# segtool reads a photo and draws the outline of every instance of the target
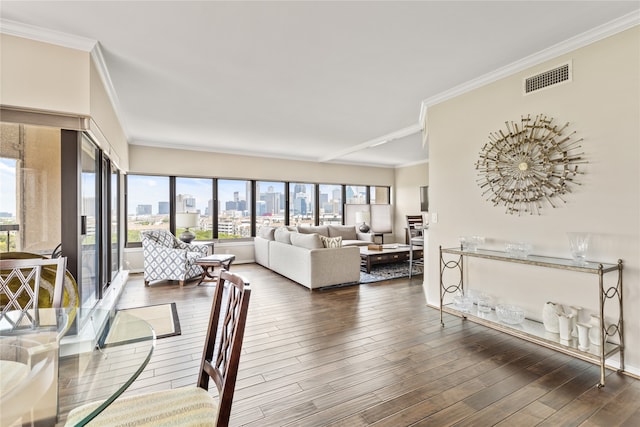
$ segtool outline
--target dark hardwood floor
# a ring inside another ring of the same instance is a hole
[[[640,426],[640,381],[608,370],[606,388],[598,389],[599,372],[596,366],[452,316],[446,315],[444,329],[439,325],[439,311],[426,307],[421,277],[313,292],[255,264],[233,265],[232,271],[242,274],[251,282],[252,296],[230,424],[237,426],[446,426]],[[157,283],[145,289],[141,275],[133,275],[125,289],[118,307],[123,308],[168,302],[177,302],[182,335],[160,339],[150,363],[126,394],[195,385],[213,289],[190,282],[183,288],[172,282]],[[65,401],[61,406],[62,422],[74,402]]]

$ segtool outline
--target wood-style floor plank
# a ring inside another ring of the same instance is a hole
[[[252,285],[252,296],[231,418],[233,426],[480,426],[547,426],[570,425],[595,426],[640,426],[640,380],[608,371],[606,388],[598,389],[599,370],[594,365],[449,315],[445,315],[445,328],[440,327],[438,310],[426,307],[421,276],[365,285],[311,291],[255,264],[233,265],[232,270],[245,276]],[[125,394],[129,395],[171,388],[195,385],[214,287],[210,285],[197,287],[193,281],[180,288],[176,282],[158,282],[144,288],[141,275],[133,275],[122,294],[119,309],[176,301],[182,335],[159,339],[153,357],[145,370]],[[105,372],[88,372],[78,383],[61,384],[61,424],[69,410],[81,401],[76,388],[82,383],[100,383]],[[113,357],[114,367],[110,375],[117,375],[116,364],[126,362],[126,354]]]

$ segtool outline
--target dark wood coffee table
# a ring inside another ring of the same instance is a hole
[[[409,245],[399,244],[393,244],[391,245],[383,245],[383,250],[371,250],[364,246],[360,247],[361,270],[371,273],[371,267],[375,265],[399,262],[409,260]],[[419,247],[414,247],[413,252],[413,260],[423,258],[423,248]]]
[[[203,270],[202,276],[197,285],[198,286],[204,282],[217,282],[219,277],[213,273],[216,267],[220,267],[229,270],[232,263],[235,259],[235,255],[231,254],[215,254],[200,258],[196,261],[196,265],[202,266]]]

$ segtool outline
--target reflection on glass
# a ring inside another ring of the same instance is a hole
[[[390,187],[379,187],[372,186],[370,189],[370,204],[390,204]]]
[[[82,143],[81,164],[82,168],[81,177],[81,204],[80,208],[81,222],[81,264],[82,268],[80,285],[82,289],[80,293],[82,300],[81,305],[85,307],[92,306],[97,300],[97,293],[99,266],[98,251],[99,245],[97,229],[97,216],[99,212],[97,184],[98,158],[98,149],[87,137],[83,136]]]
[[[113,280],[117,274],[119,269],[119,221],[118,210],[119,190],[119,172],[112,163],[111,165],[110,190],[110,215],[111,219],[110,224],[110,239],[111,261],[111,279]]]

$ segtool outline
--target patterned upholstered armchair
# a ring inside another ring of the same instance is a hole
[[[208,254],[208,246],[200,245],[187,244],[179,240],[167,230],[150,230],[141,232],[141,237],[143,249],[144,265],[144,280],[145,286],[149,286],[149,282],[155,280],[178,280],[183,287],[185,280],[202,274],[203,270],[201,267],[195,264],[196,260]]]

